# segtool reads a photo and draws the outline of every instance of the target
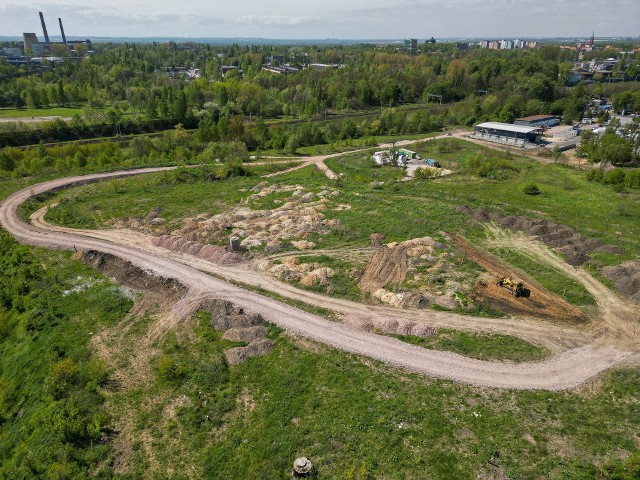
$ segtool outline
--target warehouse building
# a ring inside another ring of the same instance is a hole
[[[560,117],[552,115],[536,115],[532,116],[529,116],[516,119],[515,125],[519,125],[531,127],[552,127],[560,124]]]
[[[532,127],[495,122],[486,122],[476,125],[474,133],[470,136],[473,138],[507,145],[511,145],[525,148],[538,145],[540,144],[543,131],[542,127]]]

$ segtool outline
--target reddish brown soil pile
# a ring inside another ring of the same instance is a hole
[[[484,222],[492,220],[502,227],[516,231],[520,231],[536,237],[548,246],[554,248],[565,257],[566,262],[574,266],[582,265],[589,260],[589,254],[595,251],[616,254],[624,253],[618,246],[605,245],[599,240],[586,237],[569,227],[546,220],[515,216],[504,216],[488,212],[482,208],[474,209],[467,206],[462,206],[457,209],[480,222]]]
[[[228,251],[226,248],[214,245],[205,245],[194,241],[190,241],[178,236],[168,235],[153,238],[152,244],[174,251],[184,253],[221,265],[235,265],[243,261],[243,257],[233,252]]]

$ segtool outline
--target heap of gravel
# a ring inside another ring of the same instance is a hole
[[[570,227],[542,219],[534,219],[518,216],[504,216],[494,213],[489,213],[485,210],[480,208],[474,209],[467,206],[461,206],[457,210],[481,222],[492,220],[502,227],[516,231],[520,231],[536,237],[550,247],[554,248],[563,255],[568,263],[574,266],[582,265],[589,260],[589,254],[595,251],[616,254],[624,253],[619,247],[612,245],[605,245],[599,240],[586,237]]]

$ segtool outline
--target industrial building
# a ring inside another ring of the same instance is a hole
[[[61,45],[70,50],[70,51],[74,51],[78,45],[83,45],[91,49],[91,44],[90,40],[74,41],[69,41],[67,40],[61,18],[58,18],[58,20],[62,42],[54,42],[50,40],[47,29],[44,17],[42,12],[39,12],[39,15],[43,32],[44,41],[40,41],[35,33],[23,33],[23,53],[33,55],[40,56],[51,52],[51,47],[55,45]]]
[[[560,117],[552,115],[534,115],[516,119],[514,123],[517,125],[532,127],[552,127],[560,124]]]
[[[511,145],[525,148],[533,146],[539,145],[544,131],[541,127],[533,127],[494,122],[485,122],[476,126],[474,133],[470,136],[473,138],[507,145]]]

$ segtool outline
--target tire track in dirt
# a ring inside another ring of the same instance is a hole
[[[95,250],[115,255],[157,276],[177,279],[187,288],[209,293],[215,297],[235,303],[259,314],[281,328],[350,353],[365,356],[418,373],[470,384],[502,388],[560,390],[574,387],[605,370],[629,358],[639,351],[637,343],[625,340],[625,344],[597,341],[565,352],[546,361],[538,363],[515,364],[475,360],[453,353],[429,350],[408,344],[395,339],[355,330],[342,324],[333,322],[247,290],[235,286],[177,261],[170,256],[144,248],[127,245],[116,237],[109,241],[93,238],[81,232],[68,232],[44,230],[28,224],[18,217],[17,210],[20,205],[33,196],[44,192],[106,179],[123,177],[166,170],[170,168],[133,170],[59,179],[35,185],[12,194],[0,203],[0,222],[18,241],[47,248]],[[446,317],[448,313],[434,312]],[[255,273],[245,272],[250,278]],[[389,315],[395,313],[389,308]],[[475,321],[466,317],[467,322]]]

